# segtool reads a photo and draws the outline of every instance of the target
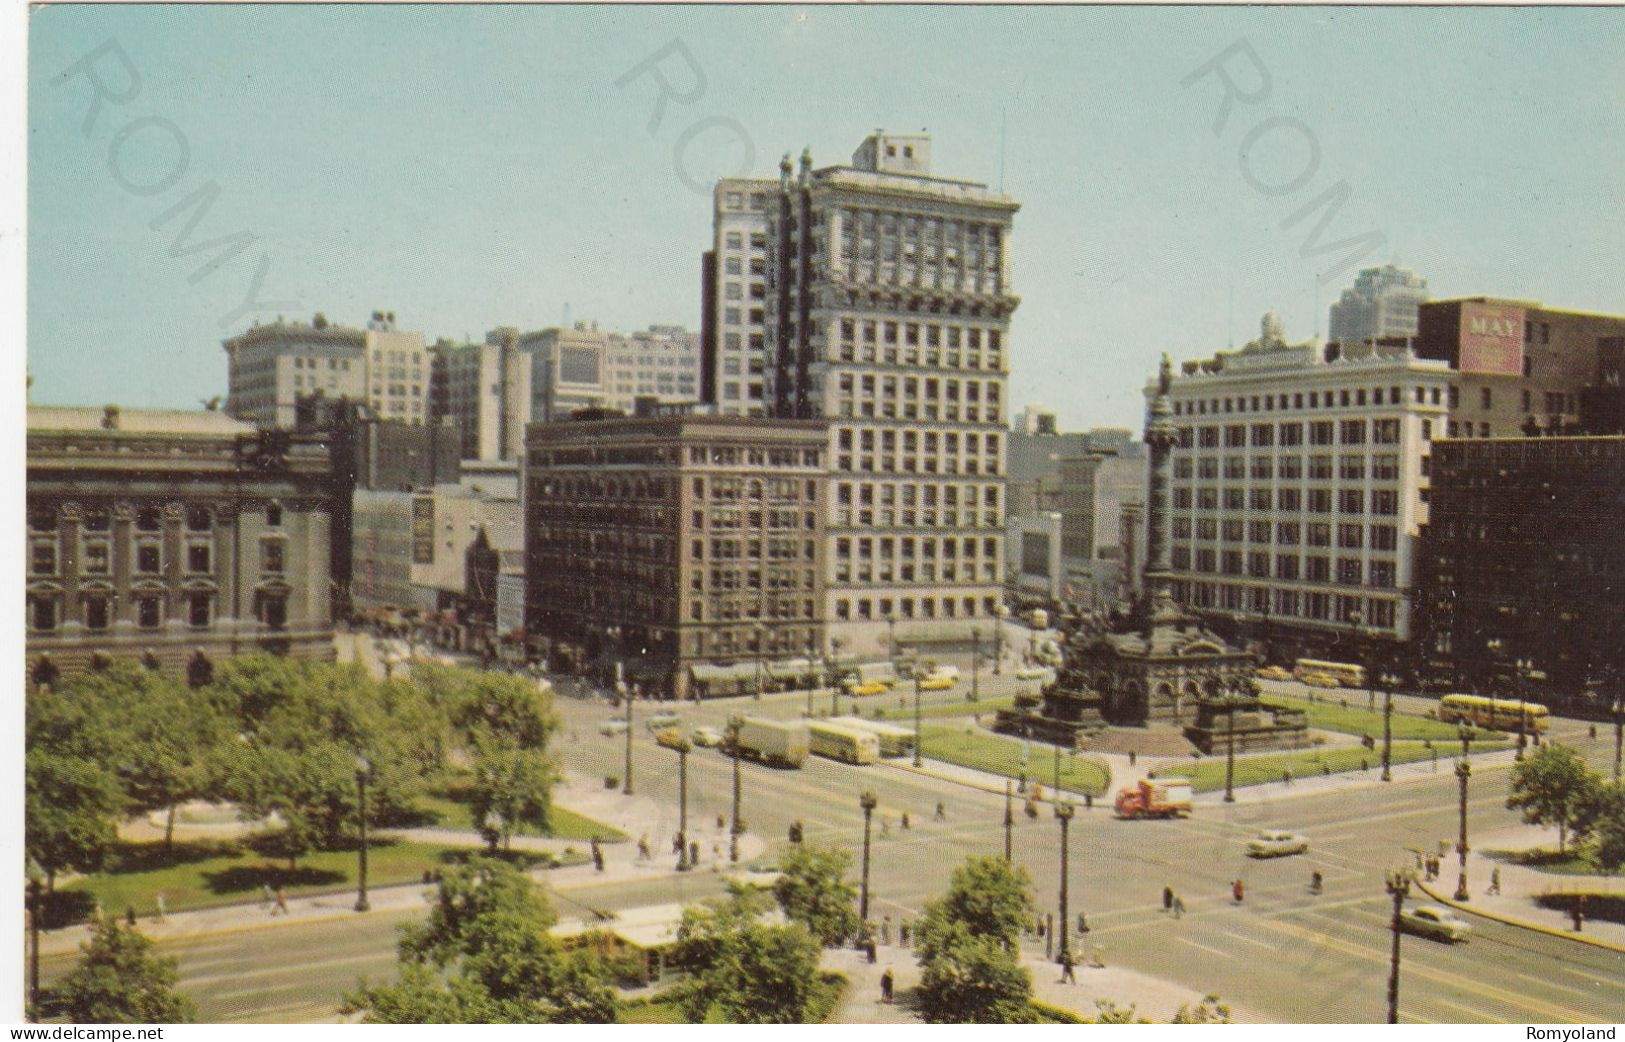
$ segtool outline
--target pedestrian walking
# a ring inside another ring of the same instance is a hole
[[[1583,924],[1584,912],[1583,907],[1584,899],[1583,895],[1573,908],[1571,912],[1573,924],[1573,931],[1578,932],[1583,932]]]
[[[1234,901],[1239,904],[1244,901],[1244,882],[1239,879],[1233,882],[1232,891]]]
[[[722,814],[718,814],[715,819],[716,823],[716,828],[719,830],[725,828],[725,816]]]
[[[900,823],[903,830],[910,830],[910,818],[907,812],[905,810],[901,815]]]
[[[683,848],[683,840],[680,833],[674,833],[672,841],[672,853],[681,856]]]
[[[279,884],[274,891],[274,903],[270,914],[274,916],[280,913],[285,915],[290,913],[283,888]]]
[[[1131,767],[1136,764],[1137,756],[1136,750],[1131,748],[1128,752],[1129,762]]]
[[[689,845],[689,860],[691,865],[698,865],[699,857],[700,846],[698,841],[692,841]],[[600,871],[602,869],[600,861]]]
[[[1162,895],[1162,906],[1165,913],[1171,910],[1174,894],[1170,886],[1165,885]]]
[[[1080,936],[1087,934],[1090,929],[1085,911],[1079,911],[1077,918],[1077,930]]]
[[[1039,939],[1043,939],[1045,936],[1045,924],[1043,918],[1041,917],[1037,920],[1036,927],[1036,934]]]
[[[899,945],[905,947],[909,947],[911,943],[911,926],[909,920],[903,920],[899,926]]]
[[[161,923],[166,921],[166,904],[163,892],[158,892],[155,897],[156,911],[156,921]]]
[[[1291,786],[1293,782],[1293,776],[1290,769],[1285,769],[1284,768],[1282,778],[1284,786]]]
[[[638,859],[641,861],[647,861],[652,857],[646,833],[645,835],[641,836],[638,842]]]
[[[894,990],[894,975],[892,969],[888,966],[884,971],[880,979],[882,1002],[889,1004],[893,1002]]]
[[[1173,917],[1180,920],[1185,912],[1185,905],[1182,899],[1176,894],[1173,903]]]
[[[267,883],[262,885],[261,907],[266,907],[270,905],[273,898],[271,886]],[[427,877],[424,882],[428,882]]]
[[[137,921],[137,915],[133,905],[127,905],[126,918],[126,922],[127,926],[133,929],[136,925]]]
[[[871,936],[866,942],[866,955],[868,964],[874,964],[877,960],[877,951],[874,939]]]
[[[1062,952],[1061,959],[1063,969],[1060,983],[1077,983],[1075,975],[1075,959],[1069,947]]]
[[[935,813],[935,820],[945,820],[945,806],[943,802],[939,800],[936,804]]]
[[[1490,885],[1487,891],[1488,894],[1497,895],[1501,893],[1499,869],[1498,866],[1492,869]]]
[[[892,925],[890,915],[883,917],[881,928],[881,944],[890,946],[891,942]]]

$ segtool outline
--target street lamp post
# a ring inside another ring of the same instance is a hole
[[[831,637],[830,644],[832,659],[832,664],[830,674],[832,716],[839,716],[840,674],[840,648],[844,642],[838,637]]]
[[[980,649],[980,635],[979,630],[973,630],[972,686],[970,701],[974,702],[979,701],[979,671]]]
[[[678,836],[680,850],[677,871],[687,871],[695,867],[689,856],[687,825],[687,785],[686,762],[691,746],[687,739],[679,737],[674,746],[678,754],[679,762],[679,794],[680,812]]]
[[[1391,782],[1391,756],[1392,734],[1393,696],[1391,677],[1382,676],[1385,700],[1383,709],[1384,723],[1384,738],[1381,780],[1385,782]]]
[[[1069,824],[1075,812],[1075,806],[1070,802],[1057,802],[1054,813],[1061,826],[1059,913],[1060,921],[1059,948],[1057,960],[1063,967],[1070,962],[1068,935],[1068,888]]]
[[[1005,802],[1003,823],[1004,827],[1004,857],[1007,863],[1012,862],[1013,797],[1011,780],[1007,777],[1005,789]]]
[[[995,610],[995,625],[996,629],[995,642],[995,655],[993,671],[996,676],[1002,673],[1002,650],[1004,641],[1003,630],[1003,620],[1008,611],[1007,607],[1001,600]]]
[[[1523,761],[1527,741],[1526,730],[1526,688],[1528,676],[1533,669],[1533,660],[1521,658],[1516,661],[1517,680],[1519,703],[1518,741],[1514,760]]]
[[[914,722],[915,736],[913,766],[917,768],[922,766],[921,751],[922,747],[921,706],[921,683],[920,670],[917,663],[914,672]]]
[[[634,791],[633,784],[633,706],[638,691],[636,683],[626,687],[623,682],[623,693],[626,704],[626,719],[625,754],[623,795],[632,795]]]
[[[40,985],[40,937],[42,910],[43,870],[31,855],[27,863],[28,926],[29,934],[29,1018],[37,1021],[41,996]]]
[[[888,659],[894,663],[898,656],[898,652],[895,637],[895,619],[893,615],[888,614],[886,620],[888,631]]]
[[[807,715],[810,719],[814,713],[813,701],[816,684],[816,666],[815,649],[812,639],[809,638],[806,645],[808,667],[807,668]]]
[[[754,649],[755,653],[755,685],[754,698],[759,701],[762,697],[763,691],[763,649],[762,642],[764,627],[758,622],[754,627],[753,631],[755,639]]]
[[[1467,813],[1469,780],[1471,772],[1469,763],[1470,743],[1474,734],[1470,727],[1463,725],[1458,731],[1462,747],[1462,755],[1455,768],[1459,783],[1459,836],[1457,845],[1459,857],[1459,877],[1454,899],[1458,901],[1467,901],[1470,896],[1467,877],[1468,831]]]
[[[1233,780],[1234,776],[1235,748],[1234,724],[1235,718],[1236,700],[1232,692],[1227,689],[1223,695],[1227,718],[1226,742],[1227,746],[1224,802],[1230,803],[1235,801]]]
[[[1612,706],[1615,728],[1615,752],[1613,778],[1616,783],[1621,782],[1622,762],[1622,752],[1625,752],[1625,696],[1616,696]]]
[[[356,770],[355,774],[358,793],[358,821],[360,842],[358,853],[358,896],[354,907],[356,912],[366,912],[370,910],[367,888],[368,853],[366,785],[371,769],[371,764],[365,756],[358,755],[356,759]]]
[[[876,794],[872,791],[866,790],[860,796],[860,805],[864,813],[864,839],[861,878],[860,901],[860,920],[867,925],[868,920],[871,830],[871,818],[878,801]]]
[[[1393,901],[1393,909],[1390,923],[1391,941],[1390,971],[1387,990],[1388,1006],[1387,1023],[1398,1024],[1398,1006],[1402,907],[1409,890],[1411,875],[1409,871],[1402,869],[1387,872],[1386,889]]]
[[[732,757],[732,812],[730,826],[730,863],[736,863],[739,859],[739,837],[741,833],[741,770],[739,737],[743,719],[738,716],[732,716],[729,722],[729,744]]]

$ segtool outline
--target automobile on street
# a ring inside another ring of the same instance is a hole
[[[1309,844],[1306,837],[1284,830],[1268,829],[1262,831],[1247,844],[1248,856],[1258,858],[1285,856],[1307,853]]]
[[[1471,925],[1445,908],[1435,905],[1419,905],[1403,910],[1400,915],[1400,927],[1406,932],[1449,943],[1466,942],[1471,935]]]

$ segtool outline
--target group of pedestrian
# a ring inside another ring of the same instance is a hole
[[[274,917],[279,914],[286,915],[290,913],[284,890],[280,884],[273,889],[269,884],[264,884],[262,888],[262,906],[270,905],[270,916]]]
[[[1185,912],[1185,906],[1181,897],[1174,892],[1171,886],[1165,886],[1162,895],[1163,912],[1170,914],[1176,919],[1182,918]]]
[[[1441,859],[1438,855],[1429,854],[1424,857],[1424,865],[1425,879],[1430,881],[1439,878],[1442,866]]]

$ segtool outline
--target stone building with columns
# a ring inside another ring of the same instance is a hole
[[[37,683],[114,658],[132,659],[177,672],[259,650],[310,660],[333,657],[329,580],[330,467],[327,450],[318,439],[262,430],[222,413],[31,405],[28,410],[25,544],[27,669]]]

